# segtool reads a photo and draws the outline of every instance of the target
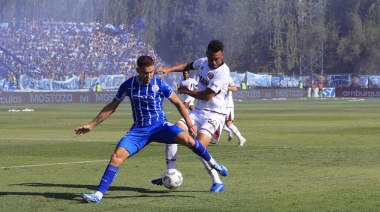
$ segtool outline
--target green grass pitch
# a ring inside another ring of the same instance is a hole
[[[80,193],[94,191],[97,186],[117,142],[128,130],[132,122],[129,103],[123,103],[111,117],[88,134],[81,137],[74,135],[75,128],[92,120],[105,104],[18,105],[0,105],[0,211],[380,211],[380,99],[290,99],[286,100],[235,100],[235,123],[247,141],[243,148],[237,148],[237,137],[228,143],[225,131],[217,145],[210,145],[208,149],[215,159],[228,167],[230,175],[222,178],[228,188],[222,193],[210,193],[211,180],[201,164],[191,151],[184,147],[180,147],[177,167],[184,175],[184,182],[178,190],[171,191],[159,186],[152,185],[149,180],[161,176],[165,169],[164,144],[153,143],[123,164],[116,179],[100,204],[86,204],[81,202]],[[171,104],[165,103],[168,118],[174,124],[179,118],[179,114]],[[11,108],[20,110],[31,107],[35,112],[8,112]]]

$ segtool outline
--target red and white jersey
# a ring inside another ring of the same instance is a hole
[[[233,97],[232,93],[234,93],[230,90],[228,90],[226,96],[225,100],[226,102],[226,107],[229,108],[233,108],[234,106]],[[235,84],[232,78],[230,76],[229,78],[229,82],[228,86],[235,86]]]
[[[215,69],[209,69],[207,57],[193,61],[193,68],[198,71],[199,76],[198,91],[200,92],[205,91],[208,87],[216,93],[216,94],[212,99],[208,101],[204,100],[198,100],[197,103],[196,108],[202,110],[206,110],[215,112],[223,114],[226,114],[226,110],[225,97],[227,93],[230,75],[230,70],[228,66],[224,63],[219,67]]]

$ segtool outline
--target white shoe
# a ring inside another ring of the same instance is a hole
[[[240,140],[239,138],[238,147],[243,147],[246,142],[246,139],[242,137]]]

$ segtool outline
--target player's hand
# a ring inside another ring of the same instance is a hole
[[[189,89],[187,87],[183,86],[182,86],[178,89],[178,93],[183,94],[187,91],[189,91]]]
[[[169,72],[169,70],[165,68],[158,68],[157,70],[156,68],[155,74],[163,73],[159,76],[162,78],[166,76]]]
[[[195,137],[197,136],[197,126],[195,125],[191,125],[193,126],[188,126],[188,130],[191,135]]]
[[[91,127],[90,125],[84,125],[80,127],[78,127],[75,131],[76,135],[82,136],[83,135],[86,133],[90,132],[92,128]]]

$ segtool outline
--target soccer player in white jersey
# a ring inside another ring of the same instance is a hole
[[[221,133],[225,120],[226,111],[225,98],[228,88],[230,74],[230,70],[223,60],[224,54],[223,50],[224,46],[222,42],[218,40],[212,40],[207,47],[206,56],[208,57],[198,59],[192,62],[183,63],[167,68],[159,68],[156,72],[162,72],[163,77],[171,72],[180,72],[186,70],[198,70],[199,78],[198,87],[198,91],[191,91],[185,87],[180,88],[180,93],[188,94],[198,100],[195,109],[189,112],[189,116],[198,129],[197,139],[206,147],[211,143],[216,143],[220,138]],[[212,186],[209,192],[221,192],[226,189],[225,184],[221,181],[217,171],[211,167],[202,159],[200,160],[212,178]],[[166,145],[166,158],[167,168],[175,168],[175,164],[177,155],[177,145]],[[175,124],[186,131],[188,129],[183,119],[181,119]],[[162,185],[162,180],[159,178],[152,180],[152,183],[158,185]]]
[[[125,97],[128,97],[131,103],[131,107],[134,123],[124,137],[122,137],[117,145],[95,193],[88,194],[84,193],[81,194],[83,201],[91,203],[100,203],[103,196],[117,176],[121,164],[126,160],[136,154],[146,146],[152,142],[156,142],[172,144],[175,143],[184,145],[188,147],[199,156],[206,160],[208,164],[224,176],[228,176],[228,170],[222,165],[216,162],[201,143],[189,135],[189,133],[175,125],[169,123],[166,117],[162,106],[164,98],[168,98],[176,107],[179,112],[184,119],[184,125],[190,129],[190,133],[196,134],[197,130],[189,116],[186,109],[179,98],[167,84],[161,79],[154,75],[154,62],[151,57],[143,55],[138,58],[137,63],[137,70],[138,75],[130,78],[121,84],[117,92],[114,99],[102,109],[100,113],[89,123],[79,127],[75,131],[77,135],[82,135],[89,132],[115,112],[118,107]]]
[[[228,140],[229,141],[233,140],[232,139],[232,133],[236,135],[239,138],[238,147],[243,147],[246,141],[246,139],[242,136],[237,127],[233,124],[234,118],[234,105],[232,92],[236,92],[237,88],[232,78],[230,76],[229,80],[228,91],[226,97],[226,107],[227,113],[223,130],[227,131],[229,133]]]
[[[195,79],[189,77],[189,71],[187,70],[185,71],[183,71],[183,80],[180,81],[177,85],[178,90],[182,89],[181,88],[181,87],[185,87],[191,91],[197,91],[198,83]],[[183,100],[185,107],[190,109],[190,111],[194,109],[195,107],[194,102],[195,98],[191,96],[186,94],[182,94]]]

